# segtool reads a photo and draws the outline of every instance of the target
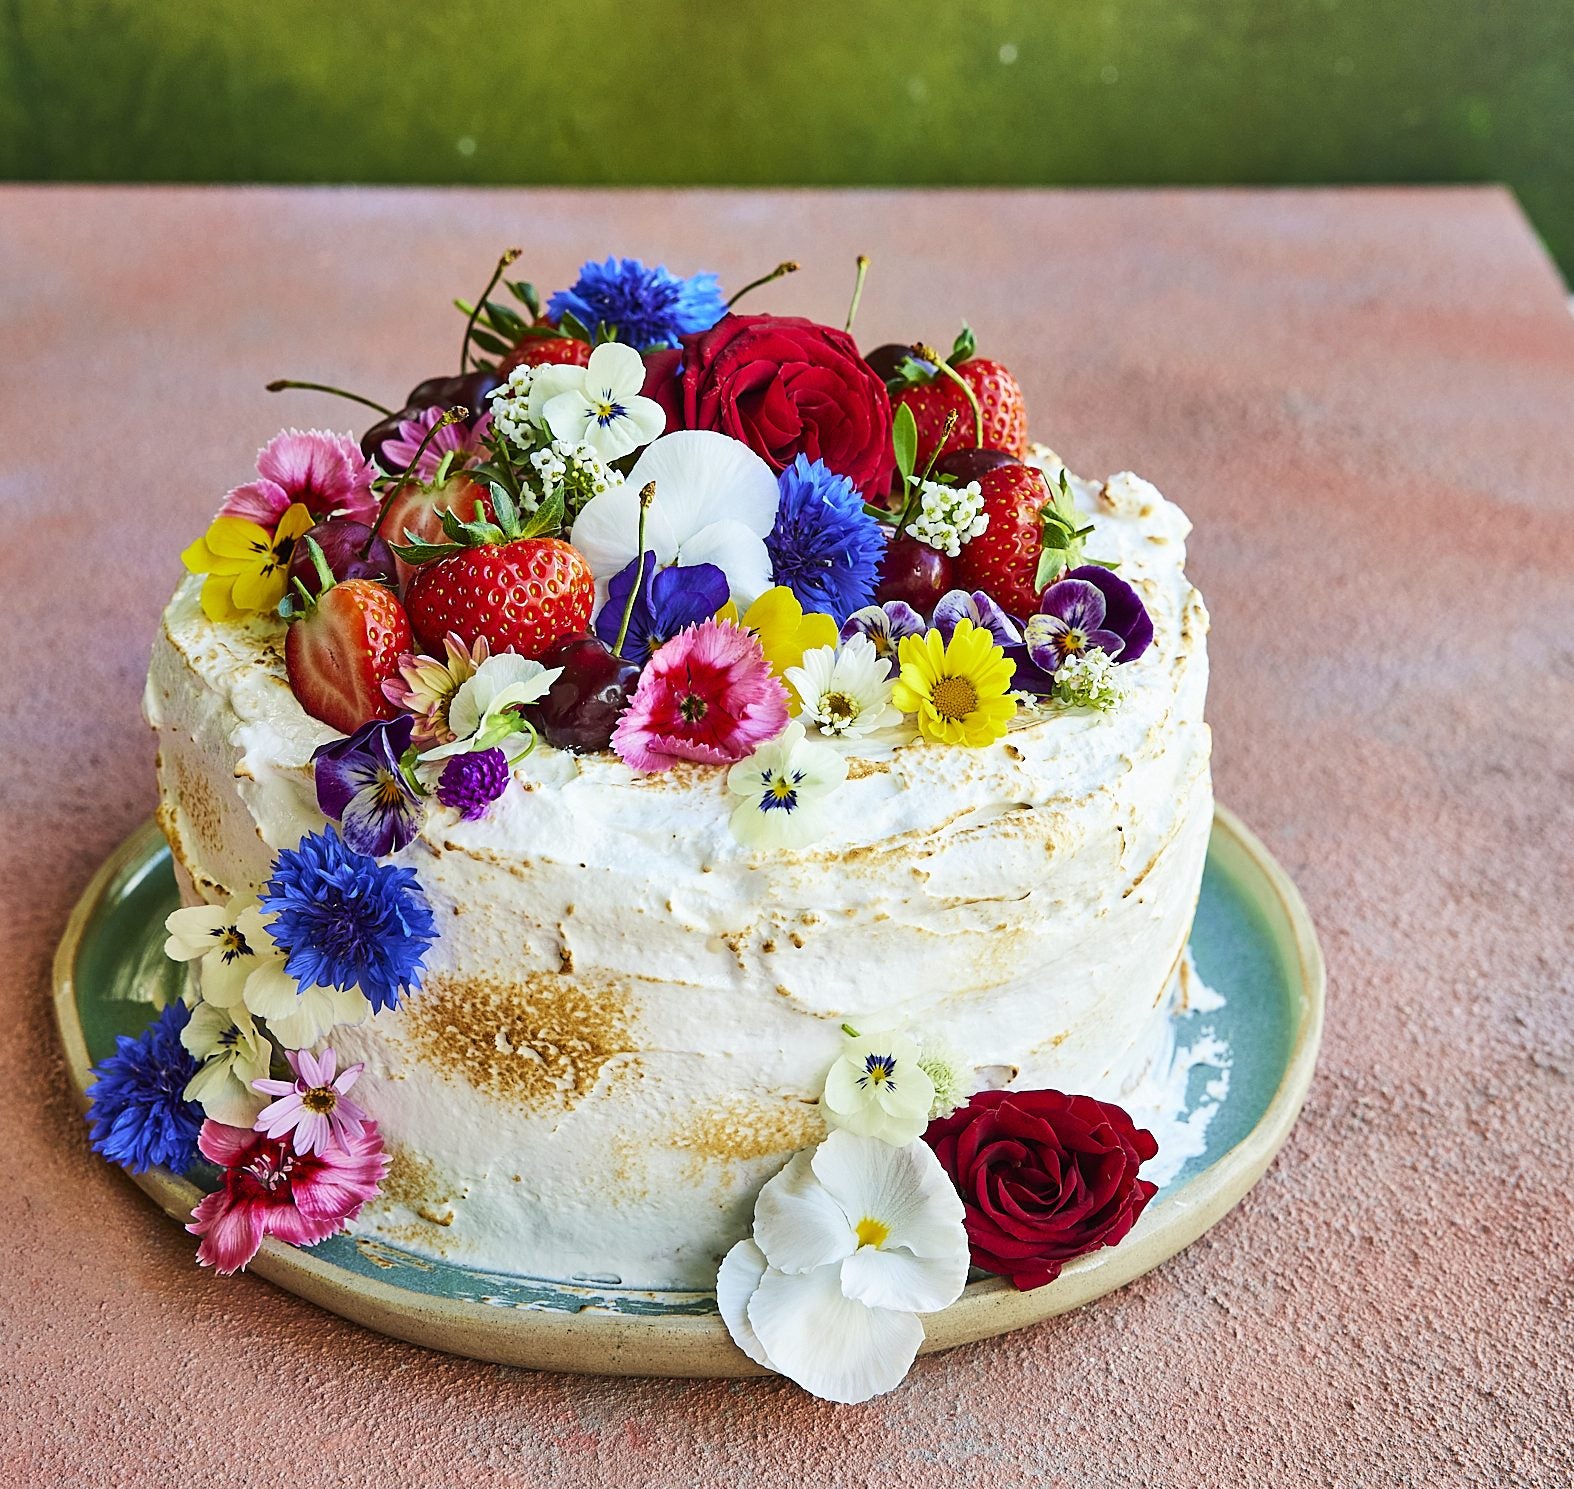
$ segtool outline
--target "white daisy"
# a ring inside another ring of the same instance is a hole
[[[822,735],[855,739],[900,723],[903,715],[891,702],[894,682],[871,637],[858,633],[838,647],[821,647],[805,652],[801,666],[787,669],[783,675],[802,701],[801,719],[817,728]]]
[[[473,674],[459,686],[448,705],[447,724],[454,737],[450,742],[425,751],[418,758],[424,763],[495,747],[503,749],[511,766],[530,752],[536,737],[515,710],[544,696],[563,669],[546,669],[541,663],[510,653],[500,653],[481,662]]]

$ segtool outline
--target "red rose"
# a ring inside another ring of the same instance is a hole
[[[1152,1133],[1136,1127],[1123,1108],[1085,1096],[1047,1090],[1021,1091],[982,1091],[951,1116],[932,1122],[924,1136],[962,1195],[973,1266],[1009,1277],[1022,1290],[1053,1282],[1067,1260],[1101,1247],[1115,1245],[1127,1234],[1158,1187],[1138,1177],[1138,1166],[1158,1152]]]
[[[668,411],[668,428],[717,430],[742,441],[780,472],[802,453],[850,479],[869,499],[888,493],[894,468],[891,403],[884,383],[859,354],[850,334],[797,317],[727,314],[709,331],[684,338],[682,352],[661,352],[648,358],[645,391]]]

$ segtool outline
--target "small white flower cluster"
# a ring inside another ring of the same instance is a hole
[[[506,382],[491,393],[490,402],[493,427],[510,443],[522,449],[533,449],[539,438],[539,429],[529,413],[529,397],[536,369],[526,364],[511,370]]]
[[[539,492],[528,492],[525,504],[532,510],[561,489],[570,519],[592,498],[624,483],[623,475],[609,466],[589,443],[554,439],[549,446],[535,450],[529,457],[539,485]]]
[[[980,485],[977,480],[961,486],[926,480],[919,484],[920,511],[906,529],[910,536],[955,558],[963,545],[982,534],[987,528],[988,518],[983,510],[984,500]]]
[[[1055,700],[1063,705],[1105,711],[1115,707],[1125,696],[1126,688],[1114,658],[1108,653],[1095,647],[1065,658],[1055,673]]]

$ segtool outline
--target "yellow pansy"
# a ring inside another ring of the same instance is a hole
[[[787,586],[775,586],[759,597],[742,616],[741,625],[756,635],[774,675],[783,680],[788,669],[802,666],[805,651],[838,644],[839,629],[833,616],[816,612],[805,613],[795,594]],[[740,625],[736,604],[730,600],[716,614],[717,620]],[[803,704],[793,690],[789,690],[789,708],[796,716]]]
[[[213,621],[233,620],[244,614],[275,609],[286,593],[287,569],[296,541],[315,524],[307,506],[297,502],[286,509],[273,533],[251,520],[230,516],[215,517],[205,535],[191,544],[180,557],[191,573],[206,575],[201,594],[202,610]]]
[[[964,618],[959,621],[948,646],[938,630],[902,638],[898,651],[900,670],[891,701],[905,713],[916,713],[919,730],[926,739],[978,748],[1003,736],[1017,706],[1008,693],[1015,669],[988,632]]]

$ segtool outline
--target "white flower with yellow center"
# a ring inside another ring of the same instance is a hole
[[[857,633],[837,647],[818,647],[804,653],[801,666],[788,668],[783,676],[802,701],[801,719],[824,735],[846,739],[862,738],[878,730],[900,724],[903,715],[891,702],[894,685],[887,665],[869,636]]]
[[[825,1399],[854,1404],[890,1390],[902,1380],[925,1336],[918,1315],[943,1309],[961,1295],[970,1263],[963,1205],[942,1165],[921,1141],[899,1147],[835,1131],[816,1149],[799,1153],[761,1191],[756,1205],[753,1236],[731,1248],[716,1279],[719,1310],[734,1340],[751,1358]]]
[[[610,341],[594,348],[585,367],[553,364],[537,368],[528,386],[528,419],[549,429],[554,439],[574,446],[587,444],[602,461],[610,463],[651,442],[664,432],[667,417],[659,402],[643,396],[646,364],[634,348]]]
[[[936,1092],[932,1078],[922,1067],[920,1050],[913,1040],[894,1030],[859,1032],[845,1025],[843,1051],[828,1072],[820,1105],[828,1125],[900,1147],[920,1137],[928,1123]]]
[[[165,955],[178,962],[199,961],[199,977],[203,1000],[219,1007],[233,1007],[242,1000],[244,986],[251,973],[276,951],[264,928],[258,902],[254,897],[236,896],[223,906],[201,905],[177,909],[166,918]]]
[[[832,825],[828,802],[846,778],[847,764],[843,757],[825,745],[808,741],[802,723],[791,721],[782,734],[730,768],[727,784],[730,791],[742,799],[731,814],[730,825],[734,838],[749,847],[798,849],[818,839]]]
[[[470,677],[460,684],[447,707],[447,726],[454,738],[448,742],[425,751],[418,757],[422,763],[441,761],[455,755],[477,752],[494,747],[502,749],[511,767],[531,751],[535,742],[535,732],[516,711],[518,707],[542,698],[561,674],[562,668],[546,669],[540,662],[502,652],[481,662]]]
[[[257,1028],[245,1006],[226,1008],[205,1000],[197,1004],[180,1034],[181,1044],[201,1064],[184,1089],[184,1097],[201,1105],[207,1117],[227,1125],[249,1128],[267,1099],[252,1090],[252,1082],[267,1076],[272,1052],[268,1040]]]

